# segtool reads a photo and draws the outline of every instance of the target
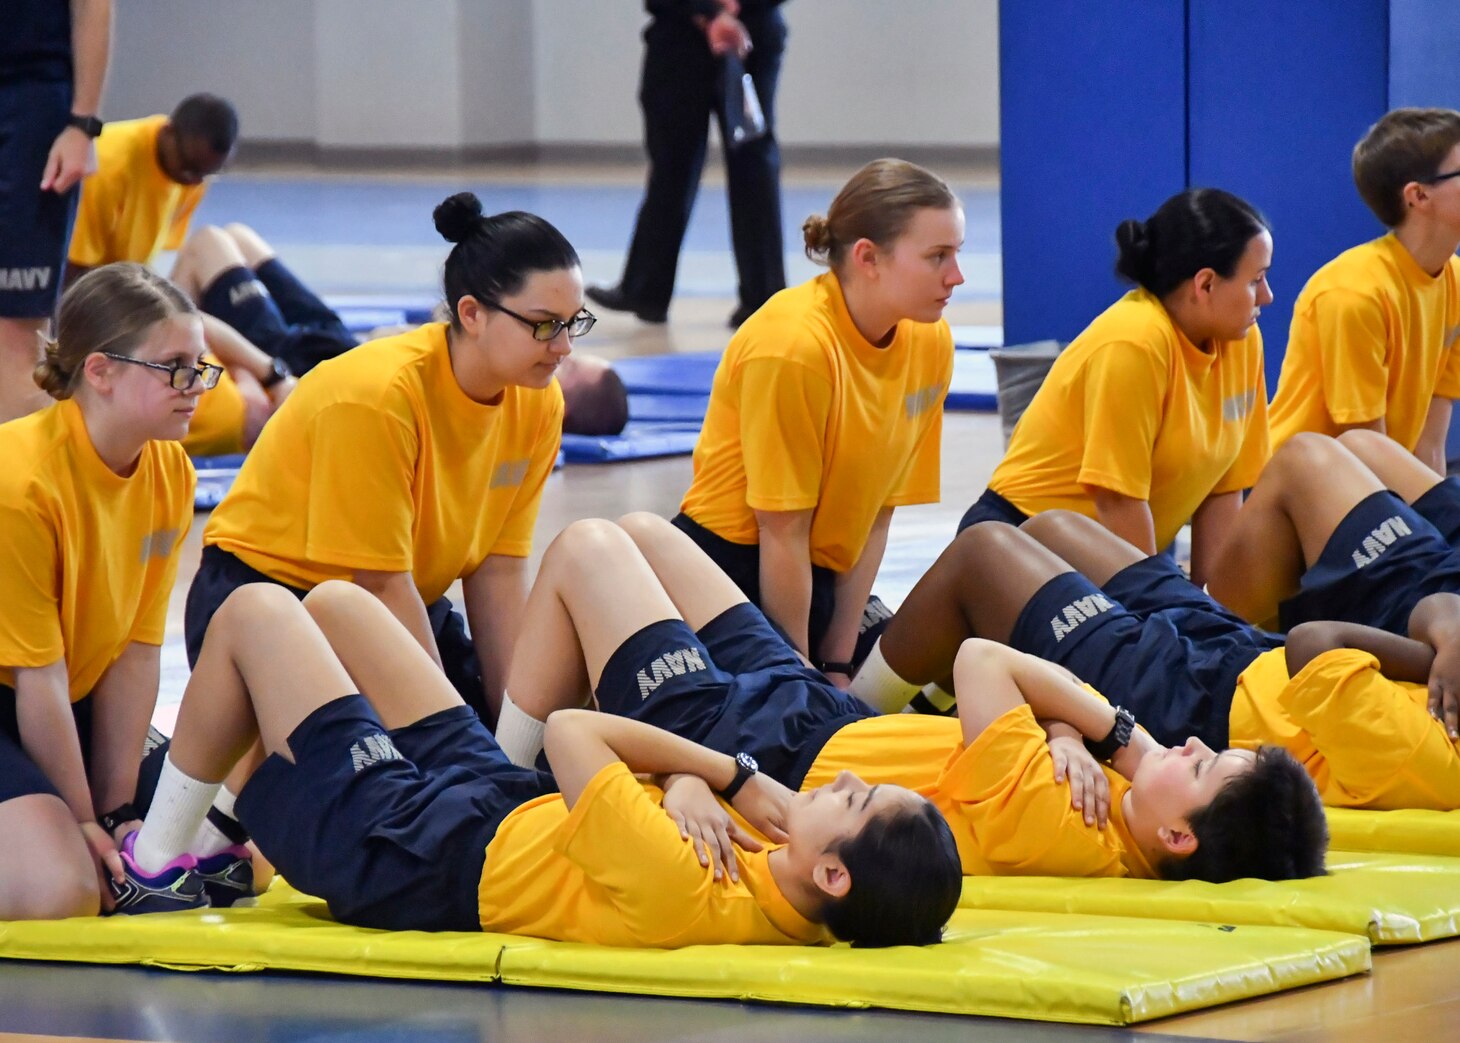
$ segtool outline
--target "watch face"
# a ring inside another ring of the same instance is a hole
[[[758,771],[758,762],[749,754],[745,752],[741,752],[736,755],[736,760],[739,765],[750,772],[754,772]]]

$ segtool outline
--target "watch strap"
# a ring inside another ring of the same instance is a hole
[[[718,795],[727,802],[732,802],[734,798],[743,787],[757,772],[758,768],[749,766],[746,758],[742,755],[738,755],[735,759],[736,771],[731,781]]]
[[[1133,734],[1136,722],[1132,713],[1121,706],[1115,706],[1115,720],[1109,732],[1103,739],[1094,740],[1087,737],[1084,741],[1087,749],[1098,761],[1107,762],[1122,748],[1128,745]]]
[[[112,810],[98,816],[97,821],[108,834],[113,834],[119,826],[129,821],[135,820],[141,817],[136,808],[131,802],[125,802]]]
[[[67,117],[66,126],[78,129],[93,139],[99,136],[104,127],[104,123],[97,116],[72,113]]]

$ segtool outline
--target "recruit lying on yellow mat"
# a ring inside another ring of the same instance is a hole
[[[257,908],[0,924],[0,957],[103,963],[136,963],[178,969],[321,971],[374,977],[487,982],[659,995],[884,1008],[1103,1024],[1138,1022],[1341,977],[1369,969],[1369,943],[1355,935],[1305,929],[1200,924],[1128,918],[959,910],[940,946],[875,950],[700,945],[677,950],[627,950],[493,934],[436,934],[378,931],[341,925],[328,918],[324,905],[277,882]]]

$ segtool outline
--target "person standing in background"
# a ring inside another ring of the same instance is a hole
[[[639,98],[644,116],[645,147],[649,160],[648,181],[621,279],[616,286],[589,286],[586,297],[607,309],[632,312],[644,322],[664,323],[673,291],[679,254],[703,170],[711,113],[717,119],[725,152],[732,239],[738,277],[738,304],[728,323],[735,329],[785,284],[779,184],[780,160],[775,128],[774,99],[787,35],[779,0],[645,0],[652,19],[644,33],[645,47]],[[723,64],[731,56],[744,62],[764,113],[765,134],[731,147]]]

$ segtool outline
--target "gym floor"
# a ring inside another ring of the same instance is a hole
[[[727,1040],[983,1039],[993,1041],[1173,1039],[1356,1041],[1380,1037],[1447,1039],[1460,1018],[1453,966],[1460,958],[1460,941],[1376,952],[1372,974],[1126,1030],[943,1016],[663,999],[548,990],[401,982],[319,975],[178,973],[140,968],[24,963],[0,963],[0,1043],[23,1040],[267,1041],[277,1043],[311,1040],[511,1041],[550,1038],[634,1041]],[[344,173],[278,165],[235,169],[212,189],[195,220],[252,224],[304,278],[324,294],[433,294],[447,248],[431,226],[430,209],[450,192],[471,188],[490,211],[519,208],[536,211],[556,223],[579,250],[588,282],[614,282],[631,229],[643,174],[639,167],[459,167],[447,172]],[[609,357],[722,348],[735,291],[723,189],[712,160],[681,258],[678,292],[667,325],[652,327],[610,312],[576,349]],[[947,543],[964,508],[983,488],[1002,451],[998,420],[989,414],[952,413],[944,424],[943,503],[898,510],[876,591],[894,606]],[[565,524],[577,518],[646,510],[672,515],[690,479],[690,460],[683,458],[564,468],[549,479],[538,524],[538,553]],[[946,313],[954,325],[1000,324],[998,172],[986,168],[943,169],[964,202],[969,226],[962,261],[966,279]],[[843,167],[788,170],[784,189],[788,278],[794,285],[817,271],[795,248],[804,216],[824,209],[855,163]],[[170,726],[186,677],[181,641],[181,605],[197,562],[204,515],[196,518],[173,599],[157,722]]]

